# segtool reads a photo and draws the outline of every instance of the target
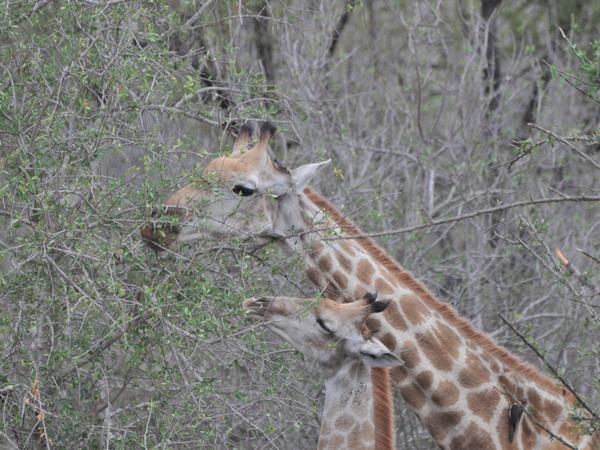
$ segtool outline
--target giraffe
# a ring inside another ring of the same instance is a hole
[[[376,296],[368,294],[364,299],[350,304],[348,319],[344,323],[332,321],[339,303],[325,297],[314,309],[316,301],[312,299],[283,297],[258,297],[244,300],[244,306],[254,319],[265,321],[267,328],[305,355],[306,359],[320,367],[325,377],[325,399],[318,446],[319,450],[340,449],[356,450],[361,449],[390,450],[395,449],[395,434],[393,422],[393,406],[390,388],[389,372],[381,368],[396,366],[402,362],[375,338],[364,339],[358,330],[362,327],[367,316],[384,310],[388,303],[376,301]]]
[[[152,212],[152,216],[141,228],[142,239],[153,249],[160,252],[174,246],[209,238],[234,237],[256,246],[276,239],[286,251],[301,252],[305,241],[294,235],[294,223],[325,221],[325,215],[321,218],[304,216],[302,212],[305,201],[304,189],[317,171],[329,161],[304,165],[290,171],[280,165],[269,156],[266,145],[276,129],[270,122],[264,122],[261,126],[257,142],[253,142],[255,127],[250,121],[242,127],[234,144],[231,155],[214,159],[205,167],[201,178],[177,191],[164,202],[164,206]],[[388,370],[375,371],[381,381],[375,388],[366,375],[362,381],[365,390],[371,393],[376,389],[386,390],[380,397],[389,397]],[[370,408],[364,408],[345,418],[348,429],[353,429],[371,420]],[[338,301],[345,301],[351,298],[334,291],[333,285],[328,285],[327,293]],[[316,278],[318,274],[313,266],[306,271],[309,279],[320,287],[324,281]],[[335,408],[335,402],[331,401],[331,408]],[[370,395],[367,401],[372,402]]]
[[[267,122],[262,125],[257,143],[253,145],[251,126],[242,128],[231,155],[214,159],[205,167],[203,179],[183,188],[168,198],[162,211],[158,211],[140,230],[144,239],[154,246],[170,246],[202,239],[208,236],[236,236],[247,242],[259,244],[273,240],[305,259],[307,277],[329,296],[341,302],[349,302],[375,290],[392,301],[381,318],[371,319],[369,329],[404,361],[404,365],[392,369],[392,379],[405,403],[422,421],[439,447],[451,449],[489,449],[522,448],[547,450],[557,448],[563,444],[550,438],[542,426],[569,442],[578,443],[579,448],[590,448],[590,437],[584,435],[568,414],[574,403],[573,396],[476,330],[449,305],[440,301],[326,200],[308,187],[309,180],[328,162],[305,165],[290,171],[271,159],[267,150],[267,143],[275,129]],[[515,428],[512,442],[508,441],[509,427],[508,414],[514,403],[527,401],[531,415],[540,425],[531,426],[527,418]],[[179,222],[164,218],[175,214]]]

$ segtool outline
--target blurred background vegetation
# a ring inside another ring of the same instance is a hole
[[[0,4],[0,448],[315,448],[318,435],[324,384],[315,367],[244,319],[240,300],[255,294],[316,295],[295,259],[270,246],[258,254],[248,254],[234,242],[214,242],[159,258],[141,243],[138,230],[150,208],[195,175],[207,160],[231,148],[234,129],[248,119],[272,119],[279,127],[272,150],[287,167],[332,157],[333,169],[312,184],[368,232],[399,230],[377,240],[436,293],[513,352],[543,366],[498,319],[500,313],[521,330],[596,409],[600,406],[600,203],[584,200],[600,196],[600,4],[578,0],[327,1],[305,0],[24,1],[3,0]],[[398,448],[432,449],[428,435],[399,402],[397,410]],[[443,220],[513,203],[552,197],[565,200],[509,209],[449,222]],[[556,247],[569,259],[569,267],[559,262]]]

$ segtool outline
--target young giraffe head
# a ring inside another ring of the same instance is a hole
[[[387,302],[376,301],[376,296],[367,294],[364,299],[352,303],[340,304],[328,299],[324,300],[281,297],[269,298],[252,298],[244,301],[245,307],[255,319],[265,320],[267,327],[304,354],[307,360],[317,363],[326,373],[326,392],[318,449],[395,449],[392,399],[388,372],[380,367],[391,367],[401,363],[381,342],[373,338],[367,339],[363,338],[364,321],[369,314],[383,311],[387,306]]]
[[[153,212],[152,216],[141,229],[142,238],[154,248],[161,249],[177,242],[181,243],[201,239],[209,235],[213,237],[237,237],[245,240],[252,239],[259,242],[299,231],[306,219],[301,216],[299,205],[303,190],[321,166],[330,161],[304,165],[290,171],[281,166],[268,155],[267,144],[277,128],[269,122],[264,122],[261,127],[257,142],[253,142],[254,131],[250,122],[241,129],[230,156],[219,157],[211,161],[203,171],[202,177],[171,195],[164,203],[162,208]]]
[[[364,298],[350,303],[338,303],[330,299],[312,299],[285,297],[262,297],[245,299],[244,306],[253,318],[267,321],[266,326],[312,361],[318,362],[322,367],[335,369],[346,359],[359,359],[365,365],[371,367],[392,367],[402,363],[387,347],[374,337],[365,337],[365,321],[370,314],[384,311],[389,302],[377,300],[375,294],[366,294]]]

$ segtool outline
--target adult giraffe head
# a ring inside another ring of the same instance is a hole
[[[152,246],[159,249],[178,243],[188,242],[205,238],[209,235],[215,238],[232,237],[260,242],[294,233],[294,224],[303,224],[307,220],[301,216],[299,205],[303,190],[320,167],[330,161],[301,166],[291,171],[281,166],[268,155],[267,144],[276,129],[272,123],[264,122],[260,128],[258,139],[254,142],[254,129],[250,122],[241,128],[231,155],[216,158],[209,162],[199,179],[169,196],[162,207],[154,211],[151,218],[145,223],[141,230],[142,237]]]

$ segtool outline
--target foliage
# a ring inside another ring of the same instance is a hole
[[[335,171],[315,185],[368,231],[400,229],[516,201],[559,195],[598,195],[600,50],[595,32],[600,8],[579,2],[516,2],[499,7],[492,28],[482,26],[479,2],[338,2],[138,1],[24,2],[5,0],[0,18],[0,299],[0,446],[20,448],[314,448],[320,424],[322,381],[310,365],[269,336],[257,333],[242,312],[241,299],[256,294],[317,294],[303,278],[300,262],[270,247],[252,255],[236,242],[215,242],[160,258],[142,244],[138,232],[151,208],[177,187],[198,177],[198,165],[231,148],[230,131],[244,120],[271,118],[280,126],[273,150],[287,166],[332,157]],[[476,324],[515,351],[531,356],[498,320],[498,313],[513,320],[596,408],[600,405],[598,369],[600,242],[598,203],[566,202],[513,209],[379,239],[385,248]],[[399,444],[405,448],[431,448],[427,435],[398,404]],[[484,46],[490,31],[495,33],[500,74],[496,84],[482,75],[489,64]],[[574,271],[567,270],[554,255],[555,246],[568,255]]]

